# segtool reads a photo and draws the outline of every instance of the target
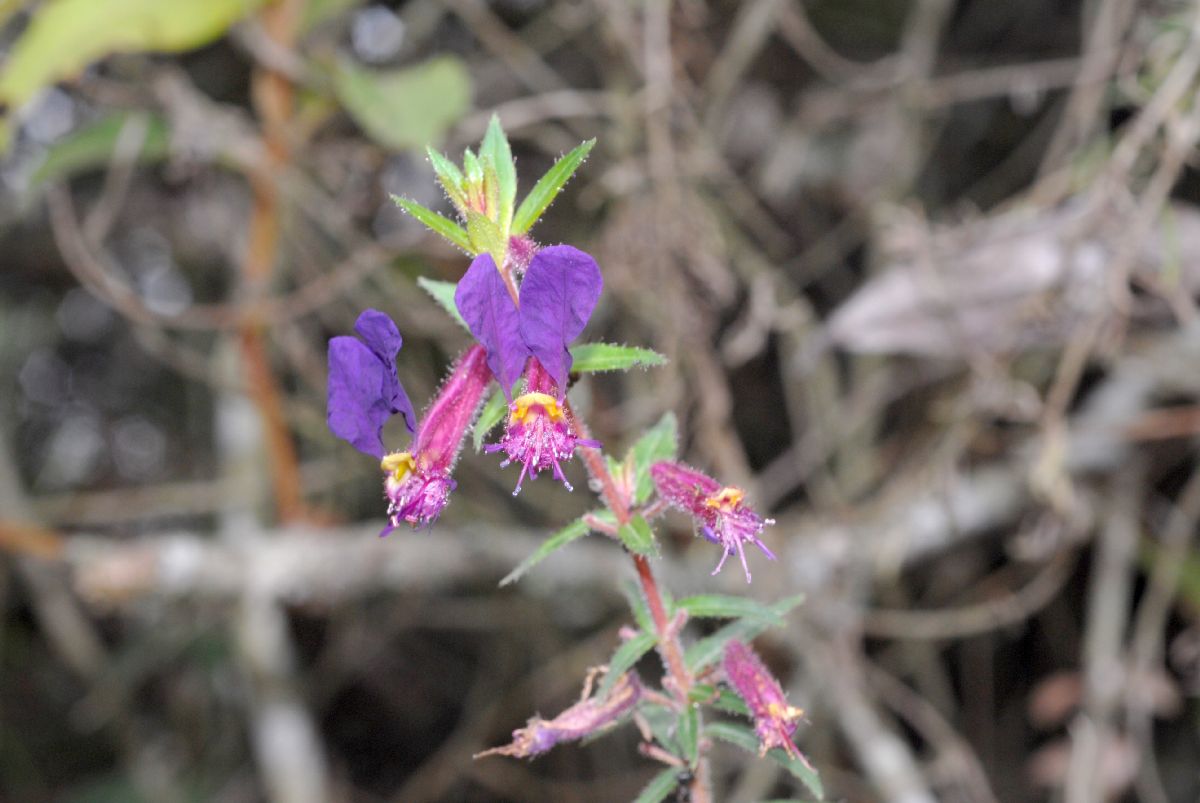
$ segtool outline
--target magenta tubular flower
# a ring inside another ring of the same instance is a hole
[[[537,716],[528,720],[526,727],[513,731],[513,740],[510,744],[490,749],[477,754],[475,758],[496,754],[522,758],[530,757],[546,752],[560,742],[578,740],[594,733],[616,722],[635,707],[642,695],[642,688],[636,674],[629,672],[620,677],[604,700],[584,699],[567,709],[551,720],[545,720]]]
[[[389,525],[380,535],[387,535],[403,521],[417,527],[433,523],[446,505],[450,493],[456,486],[451,473],[467,433],[492,378],[483,346],[473,345],[463,354],[431,405],[420,425],[411,451],[391,453],[382,459],[381,467],[385,473],[385,490],[389,503]]]
[[[331,338],[328,348],[329,373],[328,383],[327,423],[332,432],[363,452],[379,458],[384,454],[381,433],[383,425],[394,414],[401,413],[410,432],[415,430],[416,419],[411,402],[398,380],[396,370],[396,357],[402,344],[402,338],[394,322],[384,313],[374,310],[365,310],[356,321],[355,328],[362,340],[347,336]]]
[[[795,745],[792,738],[804,713],[801,709],[789,705],[779,684],[752,649],[739,641],[734,640],[727,643],[724,651],[723,668],[726,678],[749,708],[753,717],[762,755],[772,748],[782,748],[792,757],[800,760],[811,769],[811,765]]]
[[[731,486],[722,486],[719,482],[696,470],[678,463],[663,461],[651,466],[651,475],[659,495],[665,502],[691,515],[698,526],[700,534],[708,540],[723,547],[723,554],[712,574],[718,574],[728,557],[736,551],[743,567],[747,582],[752,582],[744,550],[745,543],[754,543],[769,559],[774,560],[775,556],[760,539],[759,535],[766,526],[774,523],[773,519],[764,519],[744,503],[744,491]]]
[[[560,245],[538,250],[529,260],[519,292],[520,305],[515,305],[490,254],[477,256],[456,289],[455,302],[470,331],[487,350],[487,361],[510,402],[510,414],[502,441],[487,447],[488,452],[503,450],[507,456],[502,466],[518,461],[523,467],[514,494],[518,493],[525,478],[549,469],[570,490],[560,463],[571,457],[577,445],[598,446],[595,441],[580,441],[573,431],[563,403],[572,360],[568,346],[583,330],[599,298],[603,282],[597,263],[587,254],[570,246]],[[526,393],[513,400],[511,388],[524,371],[526,375]]]
[[[527,474],[534,479],[541,470],[552,469],[554,475],[570,491],[572,487],[562,472],[560,461],[569,460],[577,446],[598,448],[600,444],[594,440],[578,438],[572,430],[571,424],[559,399],[556,386],[537,358],[529,360],[526,376],[525,392],[510,403],[510,413],[503,438],[498,443],[485,446],[483,450],[490,453],[503,450],[507,456],[501,464],[502,469],[515,461],[523,466],[513,494],[517,495]]]

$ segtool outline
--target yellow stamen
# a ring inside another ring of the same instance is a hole
[[[397,452],[386,455],[381,461],[381,469],[398,482],[403,481],[415,468],[415,461],[410,452]]]
[[[557,422],[563,418],[563,412],[553,396],[538,392],[530,392],[517,397],[512,404],[510,418],[510,424],[523,422],[533,407],[541,408],[542,412],[549,417],[552,422]]]
[[[704,500],[704,504],[710,508],[729,510],[739,504],[744,499],[744,491],[733,487],[725,487],[716,493],[708,497]]]
[[[789,705],[784,707],[778,703],[770,702],[767,707],[769,715],[773,718],[788,722],[801,718],[805,715],[803,709]]]

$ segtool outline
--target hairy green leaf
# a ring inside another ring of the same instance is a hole
[[[657,461],[675,459],[678,447],[678,435],[676,418],[672,412],[667,412],[654,427],[644,433],[633,446],[627,459],[632,461],[636,479],[633,502],[637,506],[647,500],[653,491],[653,482],[649,468]]]
[[[598,688],[596,695],[599,699],[604,699],[620,676],[637,664],[640,659],[656,646],[657,640],[651,633],[641,632],[621,644],[608,662],[608,670]]]
[[[749,641],[770,627],[772,623],[764,619],[741,619],[722,627],[710,635],[697,641],[685,650],[685,662],[691,672],[697,673],[702,669],[715,664],[720,658],[726,643],[733,640]],[[796,595],[769,606],[770,611],[781,618],[803,601],[805,595]]]
[[[457,58],[442,55],[414,67],[385,71],[367,69],[346,58],[338,60],[332,72],[333,87],[338,99],[366,134],[385,147],[396,149],[420,148],[441,139],[447,130],[469,110],[471,91],[470,77],[463,63]]]
[[[758,755],[759,741],[753,730],[745,726],[727,722],[712,722],[704,728],[705,735],[734,745],[750,753]],[[767,752],[767,757],[784,767],[806,786],[810,792],[819,799],[824,799],[823,785],[818,774],[801,760],[793,758],[781,749],[775,748]]]
[[[651,349],[606,343],[587,343],[576,345],[570,349],[573,360],[572,371],[582,373],[627,370],[636,366],[659,366],[667,363],[667,358]]]
[[[490,253],[497,266],[502,265],[507,248],[507,240],[497,224],[481,213],[468,210],[467,217],[467,231],[473,254]]]
[[[640,587],[635,583],[628,581],[621,584],[622,590],[626,598],[636,623],[641,631],[652,634],[656,632],[655,627],[650,611]]]
[[[627,549],[638,555],[649,555],[654,553],[656,549],[653,533],[647,521],[640,515],[634,515],[629,521],[619,527],[618,536]]]
[[[493,114],[480,147],[480,153],[490,161],[495,174],[498,205],[498,217],[502,230],[510,227],[513,214],[517,184],[516,169],[508,139],[503,131],[498,116]]]
[[[586,158],[595,143],[593,138],[581,144],[559,159],[536,184],[520,205],[515,214],[511,231],[516,236],[527,232],[549,206],[567,182]]]
[[[682,752],[682,756],[690,767],[695,767],[699,757],[698,745],[702,722],[699,706],[688,706],[680,715],[676,727],[676,736]]]
[[[783,624],[783,618],[769,607],[751,599],[729,595],[710,594],[687,597],[677,602],[677,608],[685,609],[692,618],[745,618],[761,620],[769,626],[778,626]]]
[[[466,200],[462,174],[458,167],[449,159],[432,147],[427,147],[426,152],[440,184],[453,204],[460,209],[465,208]]]
[[[454,298],[456,284],[453,282],[429,279],[422,276],[417,279],[418,286],[425,290],[461,327],[468,329],[458,310]]]
[[[679,784],[680,770],[674,767],[667,767],[656,775],[642,790],[633,803],[661,803],[674,793]]]
[[[536,550],[500,581],[499,585],[503,587],[515,581],[547,557],[576,539],[588,534],[589,528],[582,517],[575,520],[542,542]]]
[[[466,231],[459,225],[452,220],[413,201],[393,194],[391,199],[402,209],[427,227],[470,255],[475,254]]]

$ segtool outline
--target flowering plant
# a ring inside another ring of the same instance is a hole
[[[560,159],[517,207],[515,162],[498,120],[493,118],[477,154],[466,150],[462,168],[432,149],[429,160],[459,217],[457,222],[403,198],[395,199],[401,207],[474,258],[459,283],[421,282],[476,340],[457,360],[451,373],[419,420],[395,373],[402,340],[398,328],[385,313],[368,309],[357,319],[356,337],[334,337],[329,344],[328,424],[333,433],[380,461],[389,514],[384,536],[403,523],[418,527],[432,524],[452,498],[453,469],[469,433],[484,452],[504,451],[503,465],[521,464],[514,495],[526,479],[548,470],[570,491],[562,466],[578,453],[604,505],[554,534],[500,583],[510,584],[554,551],[593,531],[615,539],[630,553],[639,583],[628,591],[635,622],[605,666],[588,675],[580,701],[549,720],[535,715],[508,743],[479,754],[530,757],[632,720],[643,734],[642,753],[666,765],[637,800],[663,801],[683,784],[695,800],[711,800],[706,753],[716,738],[779,761],[820,798],[820,780],[793,740],[803,712],[788,703],[780,685],[746,642],[776,623],[801,600],[793,597],[768,607],[736,596],[705,594],[675,600],[659,587],[650,559],[658,554],[651,522],[672,506],[691,516],[698,535],[722,548],[715,575],[736,552],[748,583],[752,579],[744,545],[751,544],[774,560],[760,536],[770,523],[747,504],[744,493],[676,461],[676,421],[669,412],[619,460],[604,454],[569,404],[568,391],[573,377],[591,372],[665,363],[665,358],[647,349],[599,343],[571,346],[585,329],[601,295],[604,278],[594,258],[569,245],[539,246],[527,233],[593,148],[587,141]],[[386,420],[399,413],[414,437],[408,450],[385,452],[381,434]],[[714,632],[684,647],[684,626],[695,617],[731,620]],[[659,690],[636,675],[635,665],[654,649],[665,669]],[[705,710],[748,717],[754,727],[706,717]],[[503,420],[505,430],[497,442],[483,446],[483,438]]]

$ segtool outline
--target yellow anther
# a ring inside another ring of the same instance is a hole
[[[716,493],[706,498],[704,502],[707,507],[727,510],[739,504],[744,499],[744,491],[733,487],[725,487]]]
[[[510,424],[524,421],[533,407],[541,408],[542,412],[549,417],[551,421],[556,422],[562,419],[563,413],[554,397],[548,394],[537,392],[530,392],[516,398],[512,404],[510,416]]]
[[[395,452],[383,457],[380,464],[383,472],[390,475],[397,481],[403,481],[415,468],[415,461],[410,452]]]
[[[767,707],[769,715],[773,718],[789,722],[793,720],[803,718],[804,714],[803,709],[789,705],[783,706],[775,702],[770,702]]]

